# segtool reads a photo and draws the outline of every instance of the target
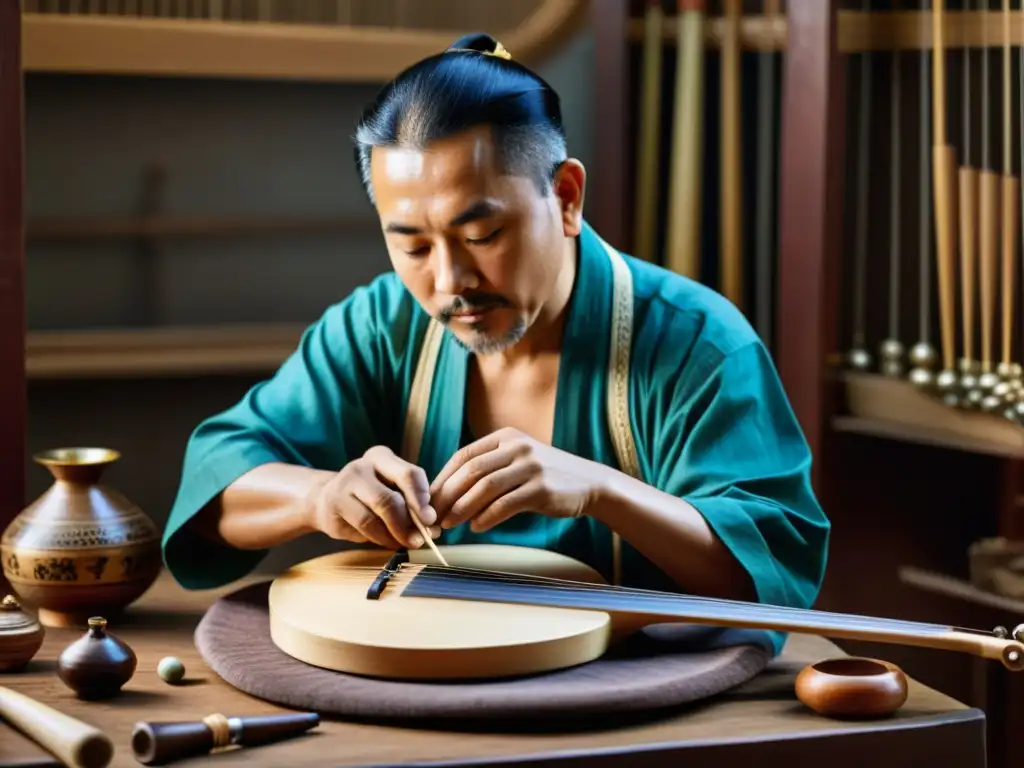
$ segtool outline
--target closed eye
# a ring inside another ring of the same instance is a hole
[[[502,228],[499,228],[481,238],[467,238],[467,242],[474,244],[486,244],[492,242],[497,239],[502,232]]]

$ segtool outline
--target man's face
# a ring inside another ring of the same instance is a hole
[[[499,351],[518,342],[547,303],[573,252],[567,239],[579,234],[584,181],[583,168],[573,161],[560,172],[553,192],[543,196],[531,179],[500,174],[489,132],[481,129],[436,142],[424,150],[397,148],[374,148],[371,158],[371,179],[388,251],[396,273],[425,310],[451,329],[456,338],[473,351],[482,354]]]

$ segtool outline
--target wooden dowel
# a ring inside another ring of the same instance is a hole
[[[701,181],[703,171],[704,75],[704,46],[703,41],[704,3],[699,0],[679,0],[680,22],[677,26],[680,54],[677,59],[671,178],[669,201],[668,228],[665,263],[668,269],[697,280],[700,276],[701,208]]]
[[[721,81],[721,123],[722,135],[720,155],[721,167],[721,220],[720,224],[722,293],[737,307],[744,309],[742,260],[742,208],[743,196],[741,170],[741,90],[739,28],[741,17],[741,0],[725,0],[725,13],[729,26],[721,51],[722,66]]]
[[[657,261],[656,245],[657,237],[660,143],[663,50],[661,31],[664,16],[660,0],[649,0],[645,17],[645,38],[643,56],[642,88],[637,167],[637,186],[635,196],[635,241],[632,255],[650,261]]]

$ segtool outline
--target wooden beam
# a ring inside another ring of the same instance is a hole
[[[268,375],[274,372],[297,347],[306,324],[251,324],[238,326],[139,328],[92,330],[33,331],[28,334],[25,354],[27,375],[30,380],[104,378],[177,377],[219,375]]]
[[[22,85],[20,34],[20,4],[16,2],[0,2],[0,532],[4,529],[26,504],[27,405],[25,371],[25,339],[26,329],[23,213],[24,173]]]
[[[780,375],[814,456],[814,485],[821,493],[824,441],[835,402],[834,387],[826,386],[826,365],[837,340],[838,274],[841,252],[844,128],[844,65],[836,45],[837,0],[792,0],[787,4],[789,20],[789,53],[784,57],[780,171],[777,343],[776,357]]]
[[[932,45],[931,11],[872,11],[843,10],[837,12],[837,50],[843,54],[871,51],[912,50],[930,49]],[[1001,11],[948,11],[944,13],[944,46],[956,50],[965,46],[998,48],[1002,46],[1006,31]],[[740,45],[744,50],[781,51],[787,49],[788,19],[784,14],[776,18],[748,13],[740,22]],[[705,44],[710,51],[719,49],[726,34],[727,21],[720,17],[710,17],[705,23]],[[1009,13],[1009,37],[1012,46],[1024,45],[1024,11],[1014,10]],[[677,41],[675,18],[665,18],[662,34],[665,44],[672,47]],[[638,43],[644,39],[643,19],[634,18],[629,21],[628,32],[631,41]]]
[[[615,248],[628,252],[632,246],[626,212],[629,207],[627,196],[629,189],[628,156],[631,149],[628,130],[630,105],[627,27],[628,23],[628,3],[618,0],[592,0],[591,23],[595,40],[595,55],[592,78],[595,84],[594,145],[596,166],[592,172],[593,183],[588,184],[588,218],[602,237]]]
[[[89,217],[28,219],[25,234],[27,241],[69,241],[128,238],[201,238],[205,237],[270,235],[306,236],[340,234],[380,234],[380,223],[376,217],[360,216],[311,217],[256,215],[234,217],[200,216],[143,215],[135,217]]]
[[[137,18],[109,14],[25,12],[24,17],[24,70],[33,72],[180,77],[215,77],[340,82],[383,83],[414,62],[444,50],[458,34],[453,31],[343,25],[226,21],[205,19]],[[517,27],[493,31],[515,58],[531,65],[559,48],[586,16],[588,3],[583,0],[543,0]]]

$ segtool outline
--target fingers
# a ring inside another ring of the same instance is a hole
[[[432,497],[439,492],[452,476],[464,465],[475,458],[499,448],[501,437],[498,433],[493,433],[471,443],[456,451],[431,483],[429,490]]]
[[[445,481],[439,484],[435,479],[432,502],[439,516],[443,527],[451,527],[445,524],[455,504],[474,486],[487,476],[512,464],[518,454],[516,446],[501,446],[471,457],[458,465]]]
[[[532,481],[518,487],[506,494],[499,497],[472,518],[470,527],[473,532],[480,533],[496,526],[516,515],[537,508],[536,499],[539,491],[537,482]]]
[[[467,477],[479,476],[478,480],[460,494],[448,513],[442,516],[442,528],[452,528],[475,518],[503,497],[530,481],[533,475],[531,468],[526,463],[509,461],[507,465],[491,471],[469,472]],[[471,467],[472,462],[465,467]],[[473,461],[482,461],[483,458]],[[456,480],[457,474],[452,480]]]
[[[384,481],[395,486],[404,498],[405,506],[427,526],[434,524],[437,520],[437,514],[431,504],[430,488],[427,477],[423,469],[402,459],[385,446],[374,446],[364,455],[372,464],[376,472]],[[413,525],[410,521],[407,527]]]
[[[374,477],[356,484],[352,489],[353,497],[362,504],[346,516],[350,523],[371,540],[383,546],[417,548],[425,543],[421,535],[410,519],[405,497],[398,491],[388,487]]]

